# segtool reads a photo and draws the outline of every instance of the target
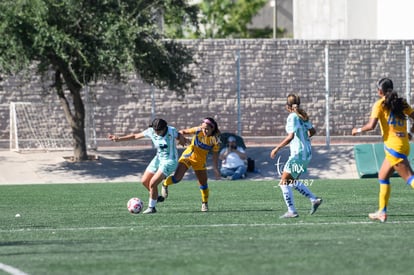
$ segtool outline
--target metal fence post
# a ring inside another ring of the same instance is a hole
[[[237,86],[237,119],[238,123],[237,128],[237,133],[240,137],[242,133],[241,124],[241,106],[240,83],[240,50],[237,50],[236,57],[236,64]]]
[[[151,120],[154,120],[156,116],[155,103],[155,97],[154,86],[152,82],[151,84]]]
[[[330,119],[329,112],[329,50],[327,45],[325,48],[325,92],[326,108],[325,112],[326,112],[325,118],[326,130],[326,145],[329,149],[330,143],[330,136],[329,117]]]
[[[410,101],[411,97],[410,92],[410,51],[409,46],[406,46],[405,50],[406,56],[405,60],[406,62],[405,66],[406,68],[406,100],[409,105],[410,105]],[[407,120],[407,130],[410,131],[411,127],[411,121],[409,120]]]

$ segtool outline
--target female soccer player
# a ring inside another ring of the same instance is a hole
[[[287,98],[286,109],[290,113],[287,119],[286,128],[287,135],[285,139],[278,144],[271,152],[270,156],[273,160],[279,150],[290,143],[290,156],[284,167],[280,182],[279,184],[282,191],[283,197],[288,208],[288,211],[279,218],[295,218],[299,216],[294,205],[294,201],[292,187],[301,194],[310,199],[312,205],[310,213],[312,215],[322,203],[322,199],[315,196],[304,183],[298,180],[300,175],[305,172],[312,156],[310,137],[314,135],[316,132],[312,125],[306,112],[299,107],[300,103],[299,95],[289,94]]]
[[[208,211],[208,206],[209,190],[207,181],[208,177],[206,168],[207,156],[210,150],[212,153],[213,167],[216,179],[220,179],[220,173],[218,167],[218,154],[220,146],[220,141],[219,137],[220,133],[217,123],[212,117],[205,118],[200,126],[195,127],[179,131],[182,135],[193,135],[191,143],[182,154],[179,160],[178,166],[173,176],[169,176],[163,183],[162,190],[162,196],[167,199],[168,195],[168,185],[175,184],[181,181],[186,171],[191,167],[192,167],[197,178],[201,194],[202,206],[201,211],[206,212]]]
[[[393,89],[393,83],[391,79],[387,78],[382,78],[376,84],[376,89],[380,99],[374,103],[368,123],[361,127],[352,129],[352,135],[367,131],[374,130],[379,120],[379,122],[384,143],[385,158],[378,173],[378,179],[380,187],[379,196],[379,210],[368,215],[371,220],[378,220],[384,223],[387,219],[387,208],[391,190],[390,181],[391,175],[396,171],[406,181],[408,185],[414,188],[414,180],[413,171],[410,166],[409,162],[407,158],[410,150],[409,141],[410,137],[407,131],[407,117],[414,120],[414,111],[403,98],[399,97],[397,93]],[[411,133],[414,129],[414,125],[410,129]]]
[[[163,196],[158,196],[158,184],[168,176],[176,169],[178,162],[178,154],[175,140],[178,140],[181,145],[185,146],[185,137],[180,134],[177,129],[171,126],[168,126],[165,120],[157,118],[153,120],[149,128],[137,134],[131,134],[120,137],[110,134],[108,138],[116,142],[136,139],[140,139],[146,137],[151,139],[157,151],[156,155],[148,165],[141,179],[142,183],[149,192],[149,199],[148,208],[142,213],[147,214],[156,213],[156,203],[164,200]]]

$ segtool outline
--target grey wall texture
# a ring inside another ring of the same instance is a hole
[[[193,50],[198,64],[190,68],[196,76],[197,85],[180,100],[175,93],[167,90],[161,90],[141,81],[138,77],[131,77],[127,83],[121,84],[102,82],[95,83],[85,90],[85,99],[98,140],[104,140],[109,133],[121,134],[141,131],[146,128],[153,117],[163,117],[172,125],[180,129],[199,125],[204,117],[210,116],[218,120],[220,131],[238,133],[244,137],[260,136],[265,137],[286,135],[284,127],[287,114],[285,107],[286,96],[290,93],[296,93],[301,96],[303,109],[307,111],[317,131],[317,136],[325,136],[327,132],[327,121],[329,121],[329,136],[350,136],[351,127],[360,126],[368,120],[372,105],[379,97],[374,89],[376,80],[385,76],[393,79],[395,88],[401,96],[405,97],[407,87],[413,87],[412,71],[410,67],[414,58],[413,47],[414,41],[342,40],[250,40],[186,40],[180,41]],[[57,96],[50,88],[50,78],[37,76],[29,70],[15,76],[2,76],[0,83],[0,140],[8,141],[10,133],[9,116],[9,102],[45,102],[55,106],[55,115],[64,118]],[[367,135],[379,135],[378,129]],[[329,91],[329,102],[326,101],[327,87]],[[329,114],[325,107],[329,105]]]

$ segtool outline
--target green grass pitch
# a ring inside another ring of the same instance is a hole
[[[414,193],[400,178],[393,179],[388,221],[384,224],[369,221],[367,214],[377,209],[378,199],[377,179],[346,180],[313,180],[311,190],[317,195],[323,197],[324,202],[314,215],[309,216],[310,202],[295,191],[295,200],[300,218],[285,220],[277,218],[287,210],[276,181],[209,181],[210,190],[209,213],[201,213],[200,192],[195,181],[184,181],[169,188],[170,196],[166,201],[157,205],[158,214],[150,215],[132,215],[125,209],[128,199],[136,196],[144,200],[145,209],[148,201],[148,193],[140,183],[115,183],[0,186],[0,264],[10,266],[29,274],[247,274],[412,274],[414,210]],[[8,273],[0,268],[0,275]]]

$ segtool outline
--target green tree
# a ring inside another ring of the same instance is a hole
[[[165,33],[171,37],[181,38],[185,37],[192,38],[255,38],[259,35],[265,35],[261,37],[272,37],[272,29],[258,30],[253,30],[248,27],[255,15],[264,7],[268,0],[205,0],[197,4],[200,10],[197,24],[185,19],[185,17],[174,14],[169,14],[167,9],[165,16]]]
[[[189,12],[189,17],[197,15],[184,0],[59,0],[1,0],[0,5],[0,74],[14,74],[28,67],[32,64],[36,64],[39,73],[54,72],[54,87],[73,133],[75,160],[87,160],[87,154],[85,136],[85,111],[82,99],[82,88],[95,79],[110,78],[120,81],[128,74],[137,73],[144,80],[160,88],[168,88],[182,96],[193,84],[194,76],[186,70],[190,64],[194,63],[192,52],[183,45],[167,39],[161,34],[157,14],[166,9],[166,4],[175,6],[176,11]],[[72,104],[68,101],[71,97]]]
[[[198,33],[198,21],[199,9],[198,5],[190,5],[184,8],[184,9],[176,6],[171,3],[167,3],[162,15],[161,15],[164,21],[163,28],[163,33],[170,38],[195,38],[196,36],[190,34]],[[170,0],[165,1],[171,2]]]

